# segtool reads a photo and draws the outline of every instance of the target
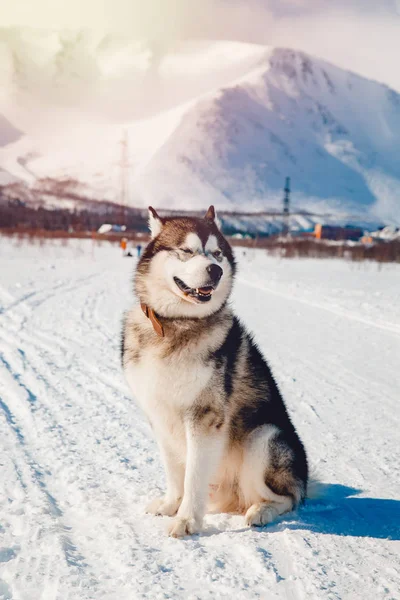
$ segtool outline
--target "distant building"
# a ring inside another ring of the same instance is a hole
[[[106,223],[101,225],[98,230],[97,233],[102,234],[104,234],[112,232],[119,232],[117,233],[123,232],[127,229],[125,225],[121,225],[109,224]]]
[[[342,240],[353,241],[358,241],[362,238],[364,233],[363,229],[359,227],[349,226],[342,227],[342,226],[327,225],[321,224],[316,224],[315,227],[314,234],[315,238],[319,239],[334,240],[338,241]]]

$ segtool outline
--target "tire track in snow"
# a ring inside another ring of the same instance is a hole
[[[324,303],[296,296],[295,301],[304,305],[323,310],[344,318],[361,323],[370,327],[381,329],[390,334],[396,336],[400,336],[400,325],[383,321],[378,322],[356,314],[351,311]],[[240,276],[236,279],[244,285],[285,299],[293,301],[293,295],[269,287],[264,284],[254,282]]]
[[[79,571],[81,575],[81,580],[84,580],[83,574],[89,564],[78,549],[76,544],[72,540],[69,533],[71,528],[62,523],[63,514],[55,498],[49,491],[46,484],[43,470],[33,458],[27,447],[24,434],[22,432],[21,426],[17,425],[16,419],[6,404],[2,400],[1,407],[8,423],[14,432],[18,440],[24,451],[24,458],[25,462],[29,467],[32,473],[32,477],[35,483],[40,489],[46,500],[47,506],[47,510],[57,522],[56,526],[64,556],[67,565]],[[23,389],[32,405],[36,402],[37,398],[23,380],[22,374],[13,369],[10,364],[6,359],[2,358],[2,363],[14,381]],[[59,290],[34,303],[36,307],[62,291],[72,291],[80,286],[56,286],[51,289]],[[37,381],[41,381],[48,390],[50,387],[42,374],[33,367],[30,367]],[[26,372],[30,364],[24,351],[17,349],[19,355],[23,362],[23,371]],[[97,586],[93,574],[89,574],[90,584],[93,589]],[[60,431],[53,420],[52,430],[57,431],[60,436]],[[20,303],[14,303],[13,308],[17,308]],[[65,440],[61,440],[61,442],[65,445]],[[87,277],[81,281],[87,281]],[[47,413],[47,424],[49,415]]]
[[[45,470],[34,457],[25,436],[23,432],[23,427],[4,400],[0,399],[0,408],[10,429],[13,433],[22,453],[24,463],[29,469],[31,480],[41,492],[45,500],[46,511],[53,519],[53,524],[54,528],[57,533],[63,551],[66,564],[77,569],[82,577],[85,574],[88,567],[88,563],[70,537],[70,528],[63,523],[63,512],[60,508],[56,498],[50,492],[47,486],[46,479]],[[22,382],[19,376],[17,382],[25,391],[28,387]],[[15,375],[12,370],[8,370],[11,376]],[[94,580],[92,575],[89,576],[93,585]],[[25,422],[25,428],[30,429],[32,425],[28,427]]]
[[[62,281],[57,283],[53,286],[43,289],[25,293],[20,297],[12,300],[10,304],[4,307],[0,307],[0,314],[4,314],[21,306],[27,305],[30,308],[36,308],[46,301],[53,298],[56,295],[62,291],[73,291],[78,288],[79,288],[82,282],[89,280],[96,276],[98,274],[92,274],[79,279],[74,282],[68,281],[64,282]],[[30,303],[27,302],[29,299],[39,297],[38,301]],[[39,296],[43,294],[45,294],[43,299]]]
[[[56,383],[51,382],[53,375],[49,375],[53,369],[45,367],[47,361],[45,356],[42,351],[38,353],[34,343],[28,348],[36,359],[40,353],[41,357],[38,364],[42,366],[42,371],[47,373],[47,379],[45,380],[41,372],[31,364],[24,352],[24,367],[25,371],[31,370],[35,378],[36,382],[42,381],[48,393],[53,393],[55,398],[57,398]],[[55,430],[58,435],[60,435],[60,429],[56,427],[57,419],[55,415],[51,415],[47,407],[40,405],[40,411],[45,410],[45,420],[44,425],[40,428],[44,431],[45,427],[50,425],[50,430]],[[129,468],[129,462],[121,454],[118,450],[118,446],[103,435],[102,438],[102,445],[106,444],[109,448],[117,457],[120,463]],[[73,559],[76,563],[77,555],[76,546],[68,539],[66,539],[64,546],[66,556],[71,563]],[[73,379],[69,375],[64,373],[64,380],[69,382],[70,392],[70,400],[74,394],[76,394],[77,389],[76,372]],[[107,404],[102,405],[109,413],[111,418],[115,419],[115,411],[111,411]],[[85,389],[89,389],[91,383],[85,380],[79,384]],[[71,444],[67,444],[64,435],[64,440],[60,440],[63,448],[68,448]],[[124,472],[124,477],[120,485],[126,484],[126,472]],[[124,415],[121,426],[126,425],[126,416]],[[85,369],[85,361],[80,366],[82,371]],[[21,374],[18,372],[17,377],[21,384]],[[106,419],[103,423],[109,423],[110,419]],[[49,367],[55,366],[47,363]],[[100,479],[102,474],[98,473]],[[54,377],[57,379],[57,372]],[[107,384],[109,389],[111,384]],[[35,415],[37,420],[39,416]],[[76,448],[80,449],[77,444]],[[96,468],[93,463],[92,467]],[[81,372],[80,378],[83,376]]]

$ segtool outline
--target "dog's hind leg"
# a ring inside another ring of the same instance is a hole
[[[250,433],[246,442],[240,482],[241,492],[247,510],[245,520],[247,525],[261,526],[272,522],[280,515],[293,510],[304,498],[307,480],[307,463],[303,447],[294,432],[285,433],[273,425],[263,425]]]

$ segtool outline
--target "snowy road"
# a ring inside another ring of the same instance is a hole
[[[40,248],[31,246],[14,247],[3,239],[0,248],[0,600],[133,600],[137,598],[244,599],[400,599],[400,308],[400,267],[355,266],[338,261],[278,261],[260,253],[242,258],[234,296],[235,309],[252,330],[271,363],[291,413],[321,479],[327,483],[325,498],[311,501],[295,515],[259,532],[244,528],[241,517],[224,515],[207,516],[207,532],[191,539],[174,540],[165,536],[166,520],[144,515],[143,506],[163,489],[164,478],[150,429],[129,395],[119,367],[119,333],[121,313],[131,303],[130,280],[134,261],[122,260],[118,249],[106,246],[93,248],[86,242]]]

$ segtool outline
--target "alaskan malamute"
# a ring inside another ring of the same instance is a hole
[[[251,336],[233,313],[228,303],[236,268],[232,250],[219,228],[212,205],[203,218],[160,218],[153,208],[148,209],[152,238],[139,262],[135,277],[135,291],[140,304],[127,313],[124,324],[122,344],[122,362],[126,377],[135,397],[148,418],[158,443],[166,474],[167,489],[164,497],[155,499],[148,505],[147,512],[174,517],[169,528],[170,536],[179,537],[200,531],[206,510],[244,513],[247,526],[262,526],[272,522],[278,516],[291,510],[304,500],[308,481],[308,466],[304,448],[289,417],[284,403],[269,367]]]

